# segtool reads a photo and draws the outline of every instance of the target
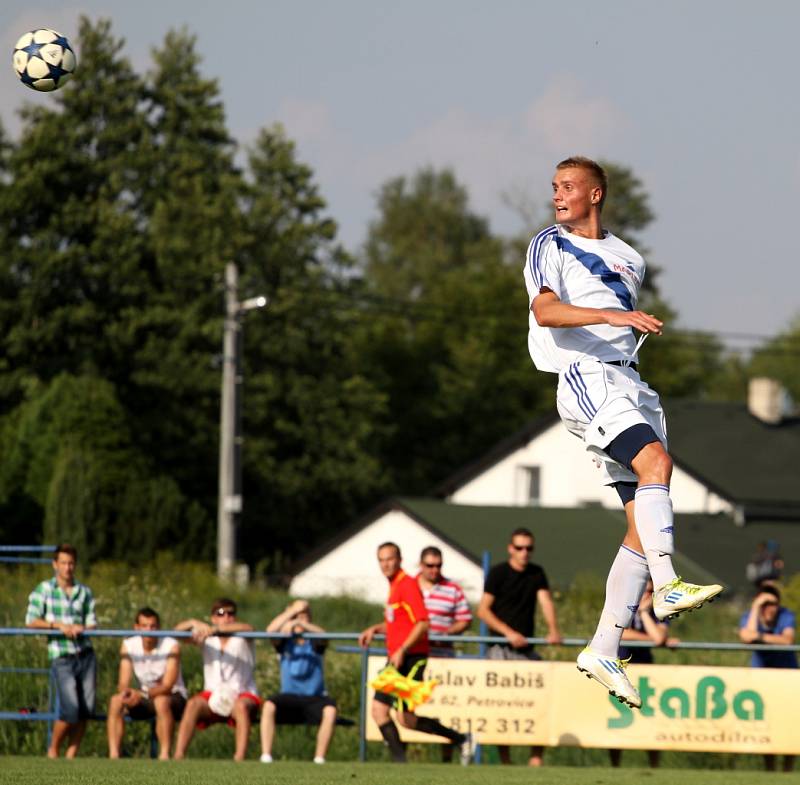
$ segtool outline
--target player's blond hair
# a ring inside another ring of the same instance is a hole
[[[572,156],[563,160],[557,164],[556,169],[559,170],[569,168],[580,168],[589,173],[602,192],[599,203],[601,210],[605,201],[608,188],[608,181],[606,172],[600,164],[593,160],[583,156]]]

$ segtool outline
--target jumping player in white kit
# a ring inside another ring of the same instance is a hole
[[[663,323],[652,315],[635,309],[645,272],[645,261],[632,247],[602,228],[601,212],[608,184],[603,168],[588,158],[574,157],[558,163],[552,185],[556,224],[538,233],[529,244],[524,273],[529,299],[529,351],[538,370],[558,373],[557,407],[562,420],[570,432],[582,439],[600,467],[604,483],[616,487],[625,509],[628,529],[608,575],[605,603],[595,635],[578,657],[578,669],[603,684],[613,696],[633,707],[641,707],[641,698],[627,676],[618,652],[622,631],[629,626],[650,575],[654,585],[653,610],[660,620],[700,607],[723,591],[718,584],[703,586],[684,582],[673,570],[673,514],[669,491],[673,463],[667,451],[666,426],[657,393],[641,380],[637,368],[639,347],[650,333],[661,334]],[[643,334],[637,343],[634,330]]]

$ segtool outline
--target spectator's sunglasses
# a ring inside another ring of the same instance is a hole
[[[519,545],[512,542],[511,545],[514,549],[519,551],[524,550],[530,552],[534,550],[534,545]]]
[[[219,617],[226,616],[235,616],[235,610],[228,608],[220,608],[215,611],[214,615]]]
[[[442,567],[442,562],[433,563],[427,562],[421,562],[422,566],[427,568],[436,569],[441,569]]]

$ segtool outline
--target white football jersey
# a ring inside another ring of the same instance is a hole
[[[581,307],[635,311],[645,272],[645,262],[633,248],[609,232],[601,239],[589,239],[569,233],[563,226],[555,225],[538,232],[529,245],[524,272],[529,304],[529,324],[528,344],[530,354],[537,369],[555,373],[587,356],[604,361],[630,360],[637,363],[634,329],[600,324],[574,328],[549,328],[538,325],[530,307],[543,286],[552,290],[562,302]]]

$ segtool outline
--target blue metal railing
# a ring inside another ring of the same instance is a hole
[[[24,545],[0,545],[0,563],[50,564],[53,557],[6,556],[9,553],[15,554],[22,553],[51,553],[55,550],[55,546],[49,545],[38,546]]]
[[[359,653],[361,658],[360,667],[361,674],[358,727],[359,731],[359,761],[366,761],[366,693],[369,656],[386,653],[384,648],[343,646],[336,649],[348,653]],[[669,647],[671,649],[734,651],[787,651],[800,652],[800,645],[747,644],[736,642],[704,642],[682,641]],[[33,713],[13,712],[0,712],[0,720],[48,720],[48,742],[53,720],[56,716],[52,700],[54,693],[52,677],[48,689],[48,698],[50,711]],[[504,637],[484,635],[430,635],[431,642],[477,644],[481,647],[497,643],[508,643]],[[326,632],[322,633],[304,633],[303,638],[311,640],[336,641],[358,641],[360,632]],[[21,628],[0,628],[0,636],[63,636],[59,630]],[[93,629],[84,631],[83,636],[117,638],[143,635],[143,631],[126,629]],[[254,631],[229,633],[234,636],[258,640],[289,639],[291,635],[280,633]],[[147,637],[172,637],[182,639],[191,639],[191,631],[158,630],[146,632]],[[559,645],[567,647],[584,647],[588,639],[567,637]],[[626,641],[625,645],[632,648],[656,648],[651,641]],[[46,669],[26,669],[0,668],[0,673],[12,672],[51,673]],[[545,638],[534,637],[526,639],[530,645],[551,646]],[[385,640],[385,636],[377,635],[372,639],[377,642]]]

